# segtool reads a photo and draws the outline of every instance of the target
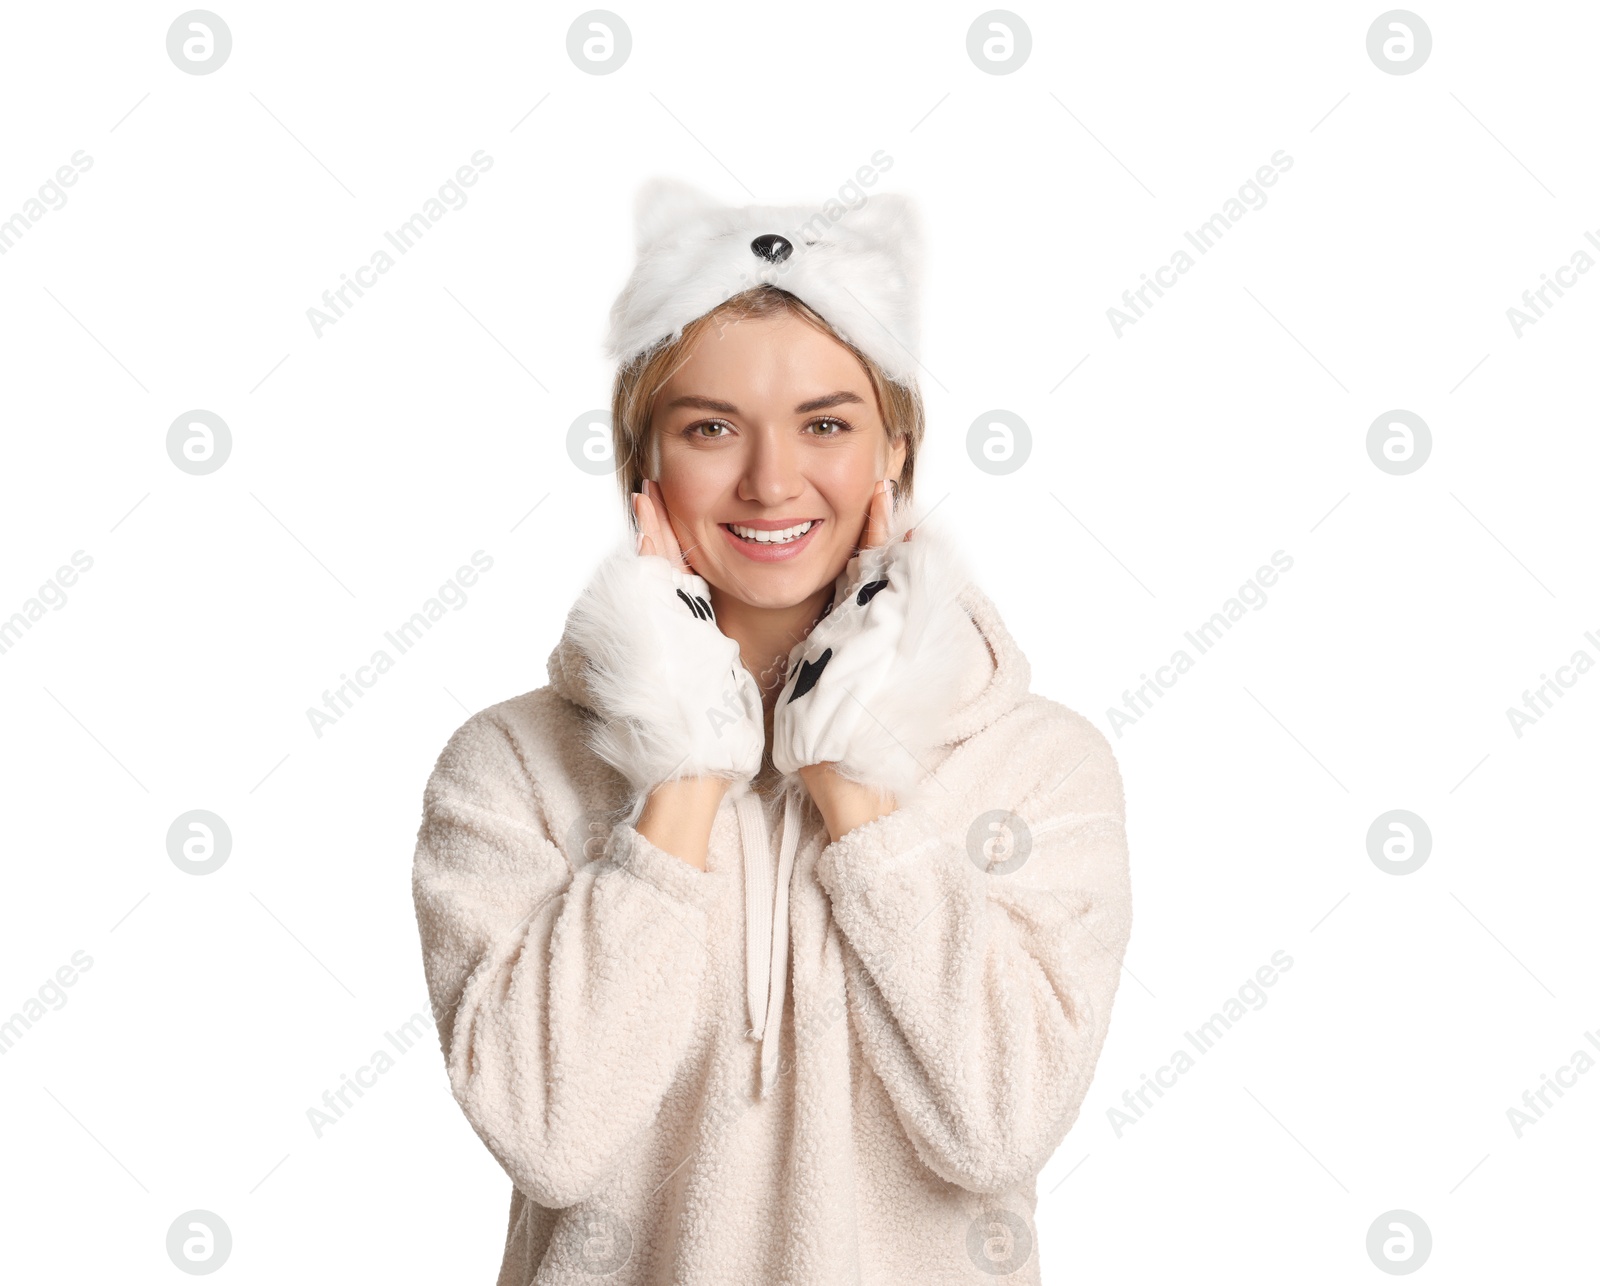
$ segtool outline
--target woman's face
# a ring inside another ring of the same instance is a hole
[[[838,577],[860,542],[872,493],[882,477],[897,478],[905,455],[905,441],[890,445],[866,371],[847,348],[796,316],[786,314],[708,328],[656,396],[651,424],[659,443],[659,487],[679,543],[694,570],[716,588],[756,607],[785,608],[801,603]],[[798,536],[781,543],[759,543],[747,539],[750,528]]]

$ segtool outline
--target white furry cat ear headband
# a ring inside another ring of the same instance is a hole
[[[918,362],[922,240],[919,215],[910,199],[901,193],[878,192],[851,208],[832,198],[820,205],[725,207],[688,183],[658,177],[643,184],[634,202],[638,262],[612,308],[605,346],[609,357],[624,365],[661,343],[676,339],[685,325],[737,294],[761,283],[771,283],[797,296],[898,383],[912,386]]]

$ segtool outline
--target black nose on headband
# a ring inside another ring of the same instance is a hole
[[[765,234],[754,239],[751,243],[751,249],[754,254],[774,264],[782,262],[792,254],[792,243],[779,234]]]

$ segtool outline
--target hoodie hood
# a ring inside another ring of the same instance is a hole
[[[749,1036],[761,1044],[759,1095],[764,1096],[777,1080],[780,1025],[788,973],[789,937],[789,887],[801,829],[799,810],[805,786],[796,774],[782,782],[783,812],[775,866],[763,800],[744,782],[734,782],[729,791],[738,819],[744,871]],[[987,595],[963,572],[958,599],[973,627],[951,643],[962,656],[955,698],[938,734],[937,744],[949,747],[985,728],[1020,702],[1028,694],[1032,670]],[[553,690],[571,703],[595,715],[589,682],[590,659],[568,630],[548,657],[547,670]],[[917,530],[913,540],[925,540],[930,552],[941,550],[951,566],[964,567],[944,532]],[[941,675],[948,675],[948,657],[941,659]],[[635,801],[634,820],[644,800]]]

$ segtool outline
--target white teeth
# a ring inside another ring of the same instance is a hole
[[[760,530],[735,524],[726,524],[733,532],[743,538],[759,543],[787,543],[802,536],[814,525],[814,521],[808,521],[790,528],[772,531]]]

